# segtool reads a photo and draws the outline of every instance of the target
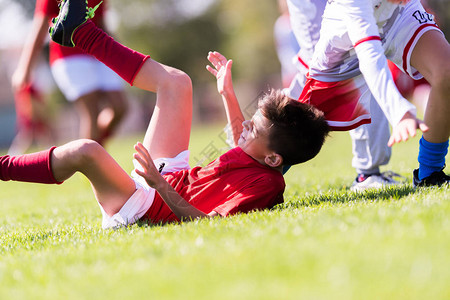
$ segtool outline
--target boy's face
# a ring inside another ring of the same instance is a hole
[[[273,151],[269,149],[269,135],[272,124],[268,119],[263,116],[259,110],[253,115],[252,120],[247,120],[242,123],[243,127],[243,131],[240,137],[238,142],[238,146],[247,154],[259,162],[265,165],[264,160],[266,156]]]

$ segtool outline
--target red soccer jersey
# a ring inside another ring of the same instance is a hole
[[[44,15],[49,18],[49,23],[53,17],[57,17],[59,13],[58,3],[57,0],[36,0],[35,15]],[[49,60],[51,65],[57,59],[73,55],[85,54],[82,51],[76,48],[66,47],[60,45],[50,40],[50,56]],[[92,20],[97,26],[101,26],[103,19],[106,2],[105,0],[102,3],[95,12],[95,16]],[[102,1],[100,0],[89,0],[89,7],[93,7]]]
[[[262,210],[283,202],[283,194],[285,187],[284,178],[280,172],[263,165],[256,161],[245,153],[241,148],[236,147],[221,156],[205,167],[195,167],[191,169],[167,174],[163,176],[185,200],[204,213],[216,212],[223,216],[234,214],[240,212],[244,213],[254,210]],[[141,219],[156,223],[180,221],[165,203],[157,192],[154,201],[151,207]]]

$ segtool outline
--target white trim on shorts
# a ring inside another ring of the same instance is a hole
[[[436,26],[435,22],[429,19],[425,18],[431,16],[431,14],[424,16],[423,22],[421,22],[413,15],[421,14],[425,14],[425,10],[419,1],[405,6],[406,8],[401,17],[396,20],[393,27],[385,37],[386,41],[383,45],[386,57],[394,63],[397,67],[415,80],[423,78],[423,77],[416,69],[412,67],[410,61],[412,53],[417,43],[423,34],[431,30],[437,30],[443,34],[441,30]]]
[[[118,75],[102,63],[89,55],[80,54],[82,55],[74,55],[55,60],[51,65],[51,69],[55,82],[68,101],[73,102],[82,96],[97,90],[102,91],[119,91],[123,90],[124,82]]]
[[[149,186],[143,177],[139,175],[133,170],[131,174],[132,179],[135,181],[136,186],[136,190],[133,194],[122,207],[119,212],[111,216],[106,213],[101,205],[99,204],[102,215],[102,229],[116,228],[122,226],[126,226],[134,223],[142,217],[146,213],[153,203],[155,195],[155,190]],[[169,173],[187,169],[190,169],[189,162],[189,151],[185,150],[180,153],[174,158],[163,158],[155,159],[154,162],[155,166],[159,169],[162,163],[164,164],[162,169],[161,174]],[[135,159],[133,162],[135,169],[143,169]]]

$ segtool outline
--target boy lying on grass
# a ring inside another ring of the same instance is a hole
[[[320,151],[329,130],[322,113],[311,106],[287,98],[280,91],[272,91],[259,100],[258,109],[250,121],[232,122],[243,118],[233,90],[231,79],[231,62],[217,52],[209,53],[208,58],[212,65],[206,68],[217,78],[218,88],[223,97],[229,121],[233,124],[233,138],[237,146],[224,154],[205,167],[190,168],[188,164],[189,155],[188,148],[192,115],[192,85],[189,76],[179,70],[159,63],[144,55],[119,44],[89,20],[93,9],[88,9],[84,0],[66,0],[62,3],[60,13],[51,30],[51,39],[65,46],[77,47],[94,56],[117,73],[131,85],[157,94],[156,106],[143,141],[135,145],[135,169],[130,177],[106,151],[103,147],[94,141],[85,139],[75,141],[37,153],[18,156],[0,156],[1,170],[0,179],[30,182],[60,184],[77,172],[84,174],[89,180],[103,215],[103,229],[130,224],[139,220],[155,223],[175,222],[199,218],[221,216],[268,208],[282,202],[285,183],[281,172],[283,165],[292,165],[312,159]]]

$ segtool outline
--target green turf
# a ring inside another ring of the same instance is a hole
[[[286,176],[285,203],[270,211],[259,212],[223,219],[203,220],[179,225],[153,226],[137,225],[117,230],[101,230],[99,210],[86,179],[77,175],[60,186],[0,182],[0,299],[369,299],[450,299],[450,188],[430,188],[414,190],[410,184],[412,170],[416,165],[418,139],[395,147],[391,164],[386,167],[408,177],[408,184],[387,190],[360,194],[351,193],[348,189],[355,175],[351,165],[351,148],[348,133],[333,134],[317,158],[303,165],[292,168]],[[223,150],[224,144],[219,126],[194,130],[191,158],[193,164]],[[127,170],[131,170],[132,146],[137,137],[115,140],[108,147],[112,154]]]

